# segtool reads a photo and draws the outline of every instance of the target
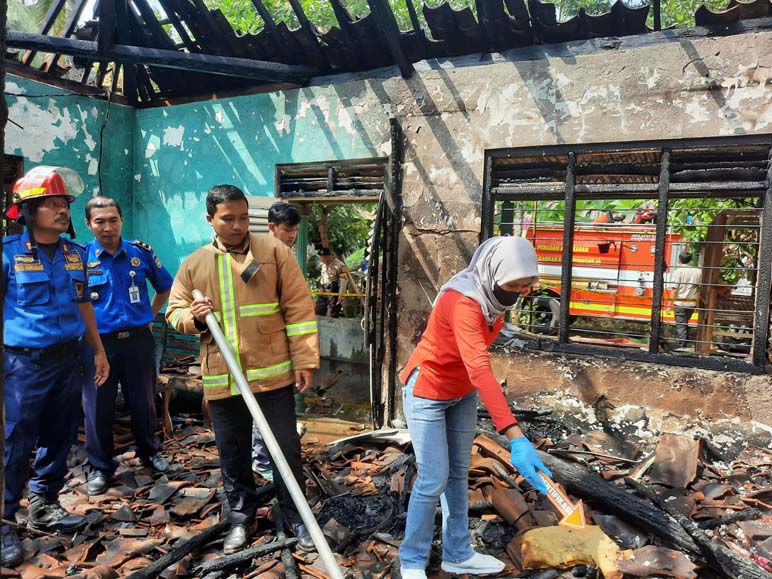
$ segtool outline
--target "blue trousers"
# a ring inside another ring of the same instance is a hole
[[[426,569],[432,541],[435,515],[439,501],[442,509],[442,544],[444,561],[458,563],[465,561],[475,554],[472,548],[468,520],[468,474],[477,420],[477,391],[463,397],[449,400],[435,400],[414,396],[412,391],[420,372],[414,371],[403,390],[403,408],[417,462],[417,478],[412,489],[408,507],[405,535],[399,549],[400,565],[407,569]]]
[[[103,342],[110,366],[110,375],[102,386],[96,387],[94,383],[93,351],[87,356],[83,388],[83,405],[85,416],[87,457],[93,467],[111,474],[117,465],[113,458],[114,446],[113,431],[116,397],[119,384],[129,409],[132,430],[139,459],[146,460],[153,456],[161,447],[156,435],[156,415],[154,397],[154,390],[156,379],[155,346],[152,334],[149,329],[141,328],[135,335],[122,339],[103,336]]]
[[[78,357],[69,357],[53,360],[41,360],[35,355],[23,355],[6,351],[4,356],[5,370],[5,450],[4,459],[6,483],[5,494],[5,517],[11,519],[18,509],[29,473],[31,452],[37,447],[32,475],[29,479],[29,490],[33,493],[55,497],[64,485],[67,469],[67,454],[76,437],[81,415],[80,400],[82,365]]]

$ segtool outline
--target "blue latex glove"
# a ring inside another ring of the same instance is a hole
[[[536,469],[540,470],[551,478],[552,474],[550,470],[545,467],[531,443],[525,436],[510,439],[511,455],[511,463],[531,485],[542,493],[546,494],[546,486],[542,479],[537,474]]]

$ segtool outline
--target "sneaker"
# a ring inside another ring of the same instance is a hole
[[[426,569],[400,568],[400,574],[403,579],[428,579],[425,570]]]
[[[63,508],[59,503],[58,498],[51,498],[44,495],[31,493],[29,501],[29,512],[27,526],[32,529],[47,532],[53,532],[74,533],[86,526],[87,522],[84,516],[70,513]]]
[[[459,563],[453,563],[442,560],[441,569],[446,572],[459,575],[468,574],[478,575],[483,574],[497,574],[504,570],[505,566],[503,562],[492,556],[479,553],[475,553],[471,558]]]
[[[4,524],[0,526],[0,564],[4,567],[10,568],[19,565],[23,560],[23,551],[21,542],[16,531],[11,525]]]

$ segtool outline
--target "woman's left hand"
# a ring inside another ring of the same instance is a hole
[[[525,436],[519,436],[510,439],[511,457],[511,463],[534,488],[545,494],[547,489],[545,484],[537,472],[537,468],[551,478],[552,474],[550,470],[545,467],[532,444]]]

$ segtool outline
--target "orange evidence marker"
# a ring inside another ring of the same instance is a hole
[[[540,470],[538,474],[547,486],[547,497],[557,510],[564,515],[558,524],[567,527],[582,530],[586,529],[586,524],[582,501],[578,500],[576,504],[571,504],[567,496],[563,494],[551,479]]]

